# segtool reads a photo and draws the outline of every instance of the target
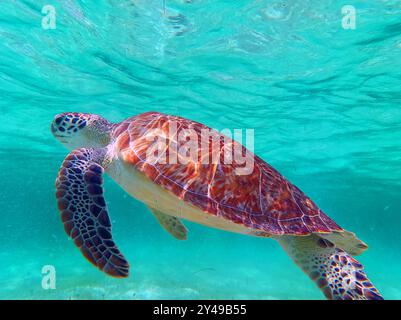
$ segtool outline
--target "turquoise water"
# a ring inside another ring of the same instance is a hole
[[[145,206],[128,196],[108,177],[105,186],[115,240],[131,264],[131,276],[125,280],[109,278],[86,262],[64,232],[58,213],[54,193],[54,182],[59,167],[67,152],[51,135],[49,128],[55,114],[66,111],[97,113],[114,122],[139,113],[152,110],[183,116],[216,128],[255,129],[255,152],[271,164],[306,193],[329,215],[345,228],[357,233],[371,247],[358,259],[364,264],[369,277],[387,299],[401,299],[401,169],[401,7],[398,1],[244,1],[159,0],[103,1],[18,1],[6,0],[1,2],[0,23],[0,182],[0,298],[89,299],[233,299],[322,299],[322,295],[272,240],[253,238],[211,229],[187,222],[189,236],[186,242],[177,241],[162,230]],[[350,3],[357,9],[356,29],[343,29],[341,7]],[[43,265],[53,265],[56,269],[56,290],[44,290],[41,285]],[[50,3],[56,10],[56,29],[42,29],[42,7]]]

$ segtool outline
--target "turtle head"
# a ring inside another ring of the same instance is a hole
[[[84,148],[97,148],[106,146],[110,141],[110,134],[113,124],[102,117],[98,115],[82,113],[68,112],[56,115],[51,125],[51,131],[54,136],[58,140],[69,149]]]

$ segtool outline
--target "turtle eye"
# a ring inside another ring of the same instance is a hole
[[[74,115],[73,117],[70,117],[65,120],[67,128],[66,129],[69,134],[75,133],[82,129],[87,125],[87,121],[85,119],[78,115]]]
[[[87,121],[84,119],[78,119],[78,121],[76,123],[76,127],[80,129],[82,129],[87,125]]]

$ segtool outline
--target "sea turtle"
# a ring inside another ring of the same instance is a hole
[[[112,239],[111,225],[103,192],[103,173],[107,172],[128,194],[146,204],[161,225],[177,239],[187,239],[187,230],[180,219],[185,219],[211,227],[244,234],[275,239],[300,268],[312,279],[328,299],[382,299],[381,295],[368,279],[361,264],[352,257],[365,251],[368,247],[352,233],[344,230],[318,208],[306,195],[271,166],[237,142],[200,123],[183,118],[155,112],[147,112],[114,124],[98,115],[70,112],[57,115],[51,125],[52,134],[71,151],[62,164],[56,180],[56,196],[65,230],[87,259],[102,271],[114,277],[128,277],[130,266]],[[235,151],[254,163],[249,173],[236,170],[244,167],[234,157]],[[187,146],[195,141],[196,152]]]

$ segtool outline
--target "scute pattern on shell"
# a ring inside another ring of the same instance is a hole
[[[153,164],[147,161],[147,152],[154,142],[151,138],[153,129],[157,129],[167,137],[167,157],[174,155],[183,143],[178,140],[176,133],[183,129],[191,129],[198,134],[198,146],[201,146],[200,140],[202,130],[212,130],[204,125],[184,118],[167,115],[155,112],[148,112],[128,119],[115,126],[112,136],[115,142],[116,151],[124,161],[131,164],[155,183],[170,191],[179,198],[192,204],[211,215],[223,217],[233,222],[271,234],[279,235],[283,234],[304,235],[317,232],[330,232],[334,230],[343,230],[334,221],[327,216],[301,191],[287,180],[271,166],[255,155],[251,154],[254,159],[254,164],[252,173],[248,175],[237,175],[234,169],[244,167],[234,161],[230,164],[224,163],[223,150],[229,144],[241,148],[243,156],[246,151],[245,147],[213,130],[219,138],[220,147],[219,154],[220,163],[202,164],[202,158],[203,152],[199,151],[198,158],[186,164],[180,163],[159,163]],[[176,130],[169,133],[169,128],[173,123],[177,124]],[[212,151],[212,144],[210,142],[208,156]]]

